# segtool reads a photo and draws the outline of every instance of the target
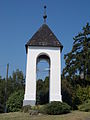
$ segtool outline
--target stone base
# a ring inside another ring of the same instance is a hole
[[[34,100],[23,100],[23,106],[29,105],[34,106],[35,106],[36,101]]]

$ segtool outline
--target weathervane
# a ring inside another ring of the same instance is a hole
[[[46,17],[47,19],[46,10],[46,4],[44,7],[44,13],[43,17],[44,19],[44,23],[46,23]]]

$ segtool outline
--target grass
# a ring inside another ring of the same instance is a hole
[[[86,112],[74,111],[70,112],[72,113],[61,115],[45,115],[31,116],[27,113],[19,112],[8,113],[0,114],[0,120],[90,120],[90,112]]]

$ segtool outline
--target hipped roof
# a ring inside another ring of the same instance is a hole
[[[27,47],[30,46],[36,46],[49,47],[60,47],[62,51],[63,46],[54,34],[48,26],[47,24],[43,24],[39,29],[32,37],[27,43],[26,46],[26,50],[27,52]]]

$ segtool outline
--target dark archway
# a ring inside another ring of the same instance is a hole
[[[49,59],[48,55],[44,54],[42,54],[38,56],[37,59],[36,70],[36,74],[37,78],[35,79],[37,79],[36,84],[36,104],[44,104],[49,103],[49,88],[50,74],[50,57]]]

